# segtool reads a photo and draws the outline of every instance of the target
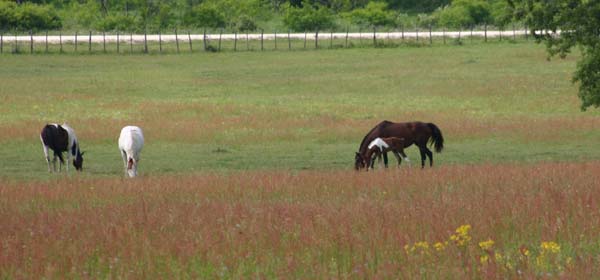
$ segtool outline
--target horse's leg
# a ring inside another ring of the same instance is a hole
[[[420,146],[419,145],[419,149],[421,157],[421,167],[424,168],[426,157],[426,155],[425,148],[424,148]]]
[[[69,173],[69,165],[71,158],[71,152],[69,151],[67,151],[67,159],[65,164],[66,168],[66,172]]]
[[[125,151],[121,150],[121,154],[123,159],[124,165],[124,170],[126,171],[124,171],[126,175],[128,174],[127,171],[128,164],[127,159],[127,155]]]
[[[385,167],[386,168],[388,168],[388,161],[387,152],[383,152],[383,159]]]
[[[46,161],[47,162],[48,172],[52,172],[51,168],[50,167],[50,160],[48,147],[45,145],[43,145],[43,149]]]
[[[402,157],[407,163],[408,164],[410,165],[410,161],[408,157],[404,152],[403,150],[399,150],[398,153],[398,154],[402,156]]]
[[[399,154],[395,151],[393,151],[393,153],[396,158],[398,163],[398,168],[401,164],[401,162],[402,160]]]
[[[426,146],[425,148],[425,152],[426,154],[429,158],[430,163],[430,167],[434,166],[433,165],[433,154]]]

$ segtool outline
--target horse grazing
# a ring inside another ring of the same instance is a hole
[[[444,140],[441,130],[436,125],[432,123],[414,122],[396,123],[388,121],[382,121],[368,132],[363,139],[360,145],[359,150],[355,155],[355,170],[367,167],[370,163],[365,160],[369,144],[377,138],[395,137],[404,139],[404,149],[414,144],[419,148],[421,157],[421,166],[423,169],[428,156],[431,167],[433,164],[433,154],[427,146],[428,142],[434,146],[436,152],[442,152]],[[383,153],[384,163],[386,167],[388,162],[386,152]],[[400,164],[400,159],[397,155],[397,157]]]
[[[80,151],[80,147],[76,136],[74,130],[65,123],[61,125],[55,124],[46,124],[39,135],[43,145],[43,149],[48,167],[48,172],[56,172],[56,165],[57,157],[60,159],[59,172],[62,171],[62,165],[65,164],[67,172],[69,171],[69,161],[73,155],[73,164],[77,171],[81,171],[83,163],[83,154],[85,153]],[[49,148],[53,150],[53,169],[50,168]],[[67,153],[67,162],[65,163],[62,153],[66,151]]]
[[[144,144],[144,138],[143,134],[142,129],[136,126],[126,126],[122,128],[118,142],[120,151],[124,162],[125,170],[125,174],[130,177],[134,177],[137,176],[137,165],[140,159],[140,154]]]
[[[390,137],[387,138],[377,138],[368,145],[368,149],[365,156],[363,165],[367,166],[366,167],[367,171],[372,168],[375,160],[375,158],[379,158],[381,164],[381,156],[388,151],[392,151],[398,160],[398,166],[401,162],[400,156],[408,162],[410,161],[404,152],[404,138]]]

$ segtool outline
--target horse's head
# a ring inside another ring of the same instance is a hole
[[[366,167],[366,162],[363,156],[358,152],[356,152],[355,155],[355,170],[359,170]]]
[[[77,171],[82,171],[83,160],[83,156],[84,152],[80,152],[78,149],[76,156],[73,161],[73,164]]]
[[[137,163],[135,159],[133,158],[129,158],[127,164],[127,172],[128,176],[132,178],[137,176]]]

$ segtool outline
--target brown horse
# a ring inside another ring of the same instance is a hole
[[[431,123],[416,122],[396,123],[388,121],[382,121],[368,132],[363,139],[360,145],[359,150],[355,156],[355,170],[367,167],[364,165],[368,164],[372,167],[374,162],[366,162],[365,159],[369,144],[377,138],[393,137],[404,138],[404,147],[406,148],[414,144],[418,147],[420,151],[422,168],[424,169],[425,161],[429,156],[430,166],[433,166],[433,154],[427,146],[428,142],[434,146],[434,150],[439,153],[443,148],[444,139],[441,131],[435,124]],[[387,167],[388,162],[387,157],[387,153],[383,153],[385,167]]]
[[[375,158],[379,158],[381,163],[381,156],[388,151],[392,151],[398,160],[398,166],[401,162],[400,156],[408,162],[409,160],[404,151],[404,139],[395,137],[388,137],[386,138],[377,138],[368,145],[368,149],[363,164],[367,166],[367,172],[371,165],[366,163],[370,163],[374,162]],[[372,159],[373,155],[375,157]]]

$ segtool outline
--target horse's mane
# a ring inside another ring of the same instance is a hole
[[[387,125],[392,123],[392,122],[385,120],[384,120],[372,128],[363,138],[359,147],[359,153],[363,150],[366,145],[368,145],[367,141],[368,141],[369,136],[377,129],[381,128]]]

